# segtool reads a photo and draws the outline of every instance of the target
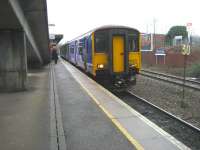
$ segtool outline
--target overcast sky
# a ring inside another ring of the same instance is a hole
[[[139,29],[141,33],[142,32],[153,32],[153,21],[155,17],[156,23],[156,33],[167,33],[170,27],[174,25],[186,25],[186,23],[191,22],[192,24],[192,30],[194,34],[200,34],[200,15],[199,9],[200,5],[198,0],[47,0],[48,10],[48,19],[50,24],[55,24],[55,27],[49,27],[50,33],[57,33],[64,34],[65,42],[72,39],[94,28],[104,25],[123,25],[128,26]]]

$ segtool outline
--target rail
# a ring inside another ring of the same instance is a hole
[[[144,76],[145,76],[159,80],[160,80],[171,83],[181,86],[183,86],[183,79],[184,81],[183,77],[180,77],[167,74],[156,72],[148,70],[141,70],[140,74]],[[200,82],[198,81],[187,79],[185,81],[185,87],[191,88],[196,90],[200,90]]]
[[[155,105],[148,101],[136,95],[132,92],[128,91],[122,94],[115,94],[130,106],[156,124],[161,128],[167,132],[186,145],[192,149],[199,150],[200,148],[200,129],[180,118]]]

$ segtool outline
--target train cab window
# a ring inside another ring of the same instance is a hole
[[[106,37],[108,37],[105,31],[99,31],[95,33],[95,49],[97,53],[100,52],[106,52],[108,49],[108,38]]]
[[[139,51],[139,41],[138,37],[134,36],[129,36],[128,39],[128,45],[129,51],[135,52],[133,51]]]

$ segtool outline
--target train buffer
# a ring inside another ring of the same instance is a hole
[[[31,150],[39,149],[62,150],[66,149],[71,150],[144,150],[168,150],[189,149],[188,147],[163,130],[130,107],[118,98],[67,62],[60,59],[57,65],[51,64],[42,70],[28,74],[29,84],[27,91],[8,94],[0,94],[0,108],[1,112],[0,123],[0,133],[1,131],[0,141],[1,149],[7,150],[10,149],[18,149],[23,150],[27,149]]]

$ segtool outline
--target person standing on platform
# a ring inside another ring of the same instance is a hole
[[[53,59],[56,65],[58,60],[58,55],[57,50],[55,46],[53,46],[52,51],[52,61]]]

